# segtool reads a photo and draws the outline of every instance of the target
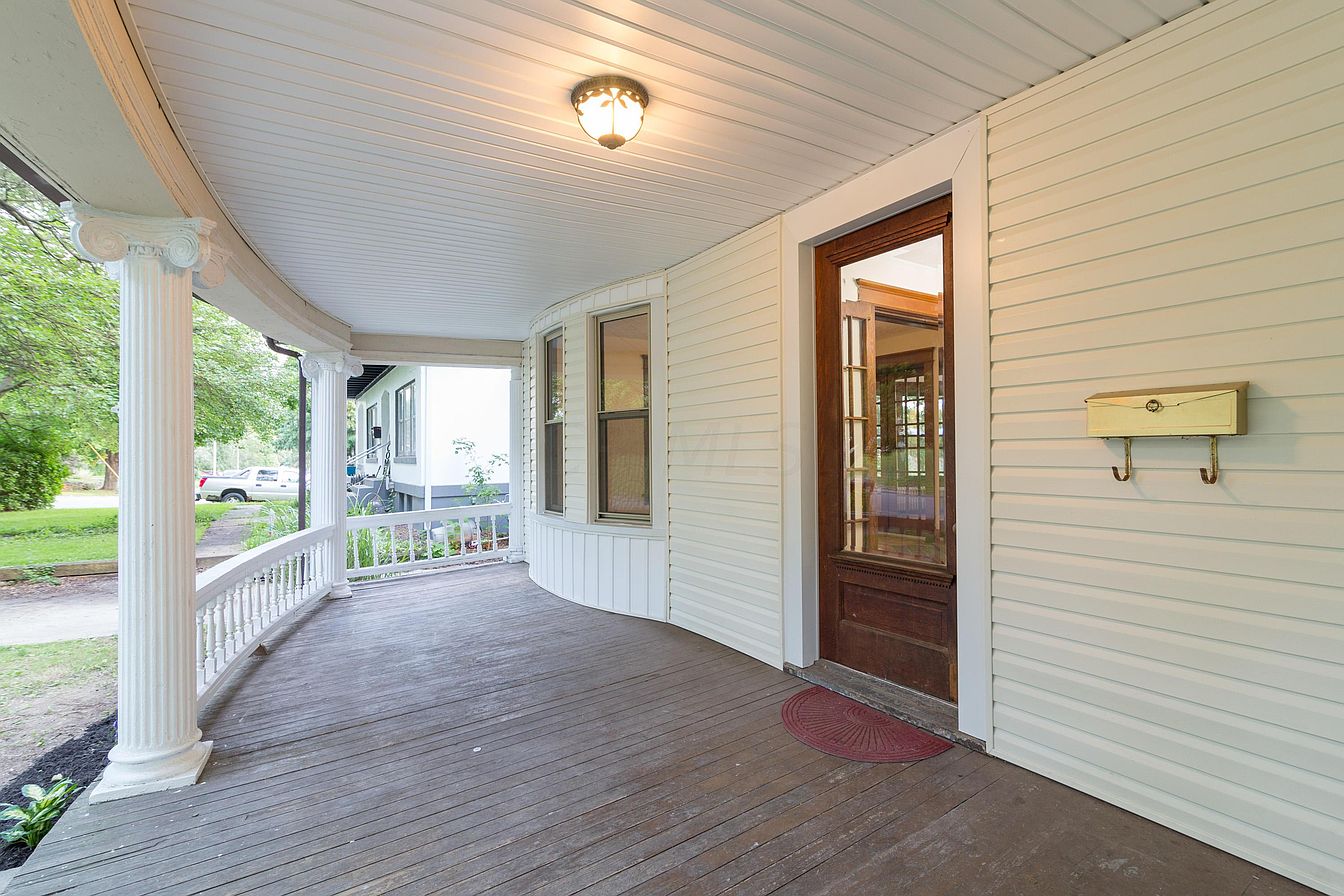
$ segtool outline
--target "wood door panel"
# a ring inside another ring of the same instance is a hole
[[[949,600],[944,587],[941,594],[931,594],[922,599],[887,586],[875,587],[842,571],[839,578],[840,619],[905,635],[910,639],[944,647],[950,634],[948,615]]]
[[[846,666],[889,681],[893,681],[943,700],[954,701],[953,678],[947,650],[924,643],[904,641],[889,633],[842,619],[837,628],[837,645]]]

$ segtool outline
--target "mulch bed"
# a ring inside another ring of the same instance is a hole
[[[87,728],[83,734],[49,750],[0,790],[0,803],[26,803],[20,792],[22,785],[29,783],[48,784],[54,775],[61,774],[86,787],[101,773],[107,762],[107,754],[116,742],[115,713]],[[32,852],[21,844],[4,844],[0,841],[0,871],[20,866]]]

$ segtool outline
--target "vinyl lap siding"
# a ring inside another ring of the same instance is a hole
[[[780,516],[781,460],[780,448],[779,221],[775,218],[668,271],[668,390],[669,584],[671,621],[776,666],[782,663]]]
[[[1344,404],[1344,124],[1344,13],[1335,1],[1217,4],[989,113],[993,507],[992,599],[995,753],[1333,893],[1344,893]],[[1196,469],[1208,463],[1206,440],[1137,440],[1133,481],[1116,483],[1108,468],[1120,458],[1119,445],[1086,438],[1082,398],[1098,390],[1250,380],[1250,435],[1220,440],[1222,476],[1214,487],[1202,484]]]
[[[564,470],[564,518],[577,522],[588,522],[588,460],[586,452],[587,433],[586,422],[588,399],[588,363],[587,354],[588,319],[583,317],[567,319],[563,325],[564,343]]]

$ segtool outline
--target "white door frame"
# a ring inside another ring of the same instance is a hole
[[[787,662],[803,667],[818,659],[814,288],[812,256],[814,246],[950,192],[953,198],[954,353],[956,360],[956,508],[959,729],[992,745],[989,591],[990,550],[989,317],[987,298],[987,184],[984,117],[978,116],[783,214],[781,221],[781,322],[783,493],[783,654]]]

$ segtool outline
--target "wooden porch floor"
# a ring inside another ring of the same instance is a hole
[[[16,879],[8,896],[67,894],[511,894],[1087,894],[1279,896],[1312,892],[1266,871],[1016,767],[960,747],[912,765],[869,765],[834,759],[795,742],[779,723],[780,703],[804,683],[678,628],[577,607],[536,588],[520,566],[498,566],[364,586],[349,600],[324,603],[213,706],[202,725],[215,748],[201,784],[185,790],[71,810]]]

